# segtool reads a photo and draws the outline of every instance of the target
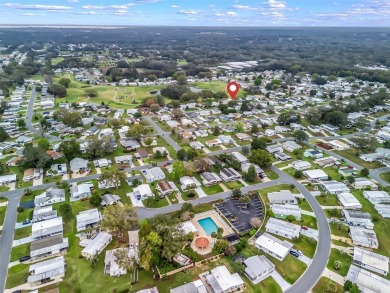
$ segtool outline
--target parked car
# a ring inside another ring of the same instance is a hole
[[[31,257],[29,256],[22,256],[24,257],[20,257],[19,260],[21,262],[23,262],[31,259]]]
[[[26,220],[21,223],[24,225],[26,225],[31,223],[31,220]]]
[[[308,230],[308,227],[304,226],[301,226],[301,229],[304,230]]]
[[[299,257],[299,253],[295,251],[291,250],[290,251],[289,253],[294,256],[298,258]]]

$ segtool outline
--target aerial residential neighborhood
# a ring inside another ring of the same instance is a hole
[[[263,29],[264,35],[255,30],[239,28],[177,27],[29,27],[2,27],[0,45],[0,292],[192,293],[267,292],[312,293],[335,292],[390,292],[389,258],[390,254],[390,72],[388,29],[360,30],[356,28],[303,30]],[[159,5],[160,1],[135,1],[125,5],[86,5],[77,15],[98,17],[96,11],[115,11],[112,17],[131,7],[142,9],[146,4]],[[6,11],[43,10],[46,5],[0,4]],[[285,8],[287,1],[265,1],[265,5],[273,11],[297,11]],[[69,6],[54,6],[46,12],[72,11],[79,1],[67,1]],[[200,10],[185,10],[171,4],[181,17],[201,15]],[[259,10],[240,4],[232,4],[231,9],[243,13]],[[216,9],[215,17],[235,17],[236,12],[222,14]],[[91,8],[93,13],[80,13]],[[365,62],[361,56],[369,53]]]

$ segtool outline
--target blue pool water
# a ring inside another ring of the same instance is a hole
[[[217,232],[218,228],[218,227],[213,220],[209,217],[207,218],[205,218],[198,221],[199,225],[203,228],[207,235],[211,235],[212,232]]]

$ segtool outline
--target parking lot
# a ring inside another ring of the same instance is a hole
[[[222,204],[216,204],[217,209],[233,226],[239,233],[253,229],[250,223],[251,217],[262,218],[263,216],[263,206],[261,200],[257,197],[253,197],[248,205],[232,198],[225,199]]]

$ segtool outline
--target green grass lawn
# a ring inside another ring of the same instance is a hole
[[[176,204],[178,203],[178,199],[177,198],[174,194],[170,194],[169,196],[168,194],[168,198],[171,203],[172,204]]]
[[[31,236],[32,230],[31,226],[28,227],[24,227],[19,229],[16,229],[15,232],[14,239],[17,240]]]
[[[352,257],[349,255],[345,253],[340,253],[340,251],[336,249],[331,249],[331,252],[327,266],[328,269],[337,273],[344,277],[347,275],[350,266],[352,262]],[[334,268],[334,264],[337,260],[341,262],[341,267],[338,271]]]
[[[298,206],[303,210],[307,211],[312,212],[312,209],[310,205],[306,199],[304,198],[300,199],[299,200]]]
[[[387,182],[390,182],[390,172],[384,172],[386,173],[381,173],[379,176],[379,177]]]
[[[312,288],[313,293],[323,293],[327,292],[340,293],[344,292],[344,290],[342,286],[326,277],[321,277],[321,278],[317,283],[313,289]],[[331,288],[336,288],[336,291],[330,291]]]
[[[195,196],[190,197],[188,196],[189,192],[183,192],[181,198],[182,196],[182,199],[186,201],[191,200],[198,198],[199,198],[198,194],[195,193]]]
[[[19,260],[20,257],[30,255],[30,243],[28,243],[18,246],[12,248],[11,255],[11,262]]]
[[[211,186],[206,186],[202,187],[203,191],[208,195],[212,195],[218,193],[223,192],[223,190],[221,186],[217,185],[213,185]]]
[[[316,200],[318,201],[320,205],[325,206],[340,206],[340,205],[336,196],[336,195],[323,196],[319,195],[320,196],[315,196]]]
[[[308,215],[304,215],[304,213],[301,218],[301,220],[297,220],[290,223],[296,224],[302,226],[306,226],[315,229],[317,229],[317,223],[316,218]]]
[[[7,186],[0,186],[0,192],[5,192],[9,190],[10,188]]]
[[[2,206],[1,208],[0,206],[0,226],[2,226],[4,222],[6,211],[6,207]]]
[[[356,157],[357,151],[357,150],[353,148],[348,149],[350,150],[340,151],[333,151],[336,153],[353,162],[357,164],[358,164],[364,168],[373,169],[381,167],[382,166],[378,163],[380,162],[366,162],[362,160],[357,156]]]
[[[299,192],[295,187],[293,188],[288,184],[280,184],[278,185],[266,188],[260,189],[259,192],[265,202],[268,202],[268,199],[266,195],[269,193],[276,192],[283,190],[289,190],[293,193],[299,193]]]
[[[314,239],[304,236],[300,236],[300,237],[291,241],[294,245],[295,248],[301,251],[306,256],[310,258],[313,258],[317,245],[317,241],[314,240]]]
[[[237,181],[230,181],[232,182],[227,182],[223,184],[230,189],[239,189],[243,187],[243,184],[241,182]]]
[[[32,219],[33,213],[33,209],[27,209],[22,212],[23,213],[18,213],[17,216],[17,222],[23,222],[23,221]]]
[[[337,236],[343,237],[346,238],[350,238],[350,236],[348,232],[349,228],[349,227],[345,225],[341,225],[333,223],[330,223],[329,225],[331,230],[331,234]]]
[[[275,265],[276,266],[276,270],[280,273],[285,280],[291,284],[295,283],[298,279],[303,273],[306,269],[307,266],[292,255],[288,254],[282,262],[271,256],[267,255],[267,259],[268,257]]]
[[[264,168],[264,171],[269,179],[271,180],[275,180],[279,178],[279,175],[274,172],[271,170],[267,168]]]
[[[15,287],[24,283],[26,283],[28,275],[29,275],[29,265],[23,264],[22,264],[15,266],[11,267],[8,271],[8,275],[6,284],[6,288],[11,288]]]
[[[167,199],[165,198],[157,200],[157,201],[153,199],[149,200],[148,199],[144,200],[143,201],[144,206],[148,208],[160,208],[169,205]]]

